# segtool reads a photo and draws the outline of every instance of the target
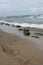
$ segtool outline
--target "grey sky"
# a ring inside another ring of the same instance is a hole
[[[43,14],[43,0],[0,0],[0,16],[7,15],[23,15],[28,14],[26,15],[31,14]]]

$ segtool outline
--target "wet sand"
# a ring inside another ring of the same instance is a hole
[[[40,50],[36,48],[34,43],[29,39],[29,40],[21,38],[18,36],[11,34],[3,32],[0,30],[0,65],[43,65],[43,51]]]
[[[30,32],[30,36],[24,36],[23,31],[19,31],[19,28],[18,28],[16,27],[12,24],[13,25],[5,23],[0,23],[0,28],[1,30],[6,32],[9,33],[16,35],[24,39],[28,39],[29,41],[29,39],[34,42],[35,46],[37,46],[38,49],[43,50],[43,29],[33,28],[28,28]],[[21,27],[20,29],[24,29],[24,27]]]

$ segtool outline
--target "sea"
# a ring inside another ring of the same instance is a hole
[[[25,16],[10,16],[3,18],[3,20],[11,24],[18,25],[25,27],[29,27],[42,28],[43,30],[43,15],[33,15],[29,16],[28,14],[28,16],[24,15]]]

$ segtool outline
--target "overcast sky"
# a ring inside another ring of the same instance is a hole
[[[0,0],[0,16],[15,15],[25,15],[28,14],[26,15],[33,14],[43,14],[43,0]]]

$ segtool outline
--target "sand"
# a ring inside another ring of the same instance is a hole
[[[34,43],[30,40],[23,39],[18,36],[11,34],[3,32],[0,30],[0,65],[43,65],[43,51],[40,50],[36,48]]]

